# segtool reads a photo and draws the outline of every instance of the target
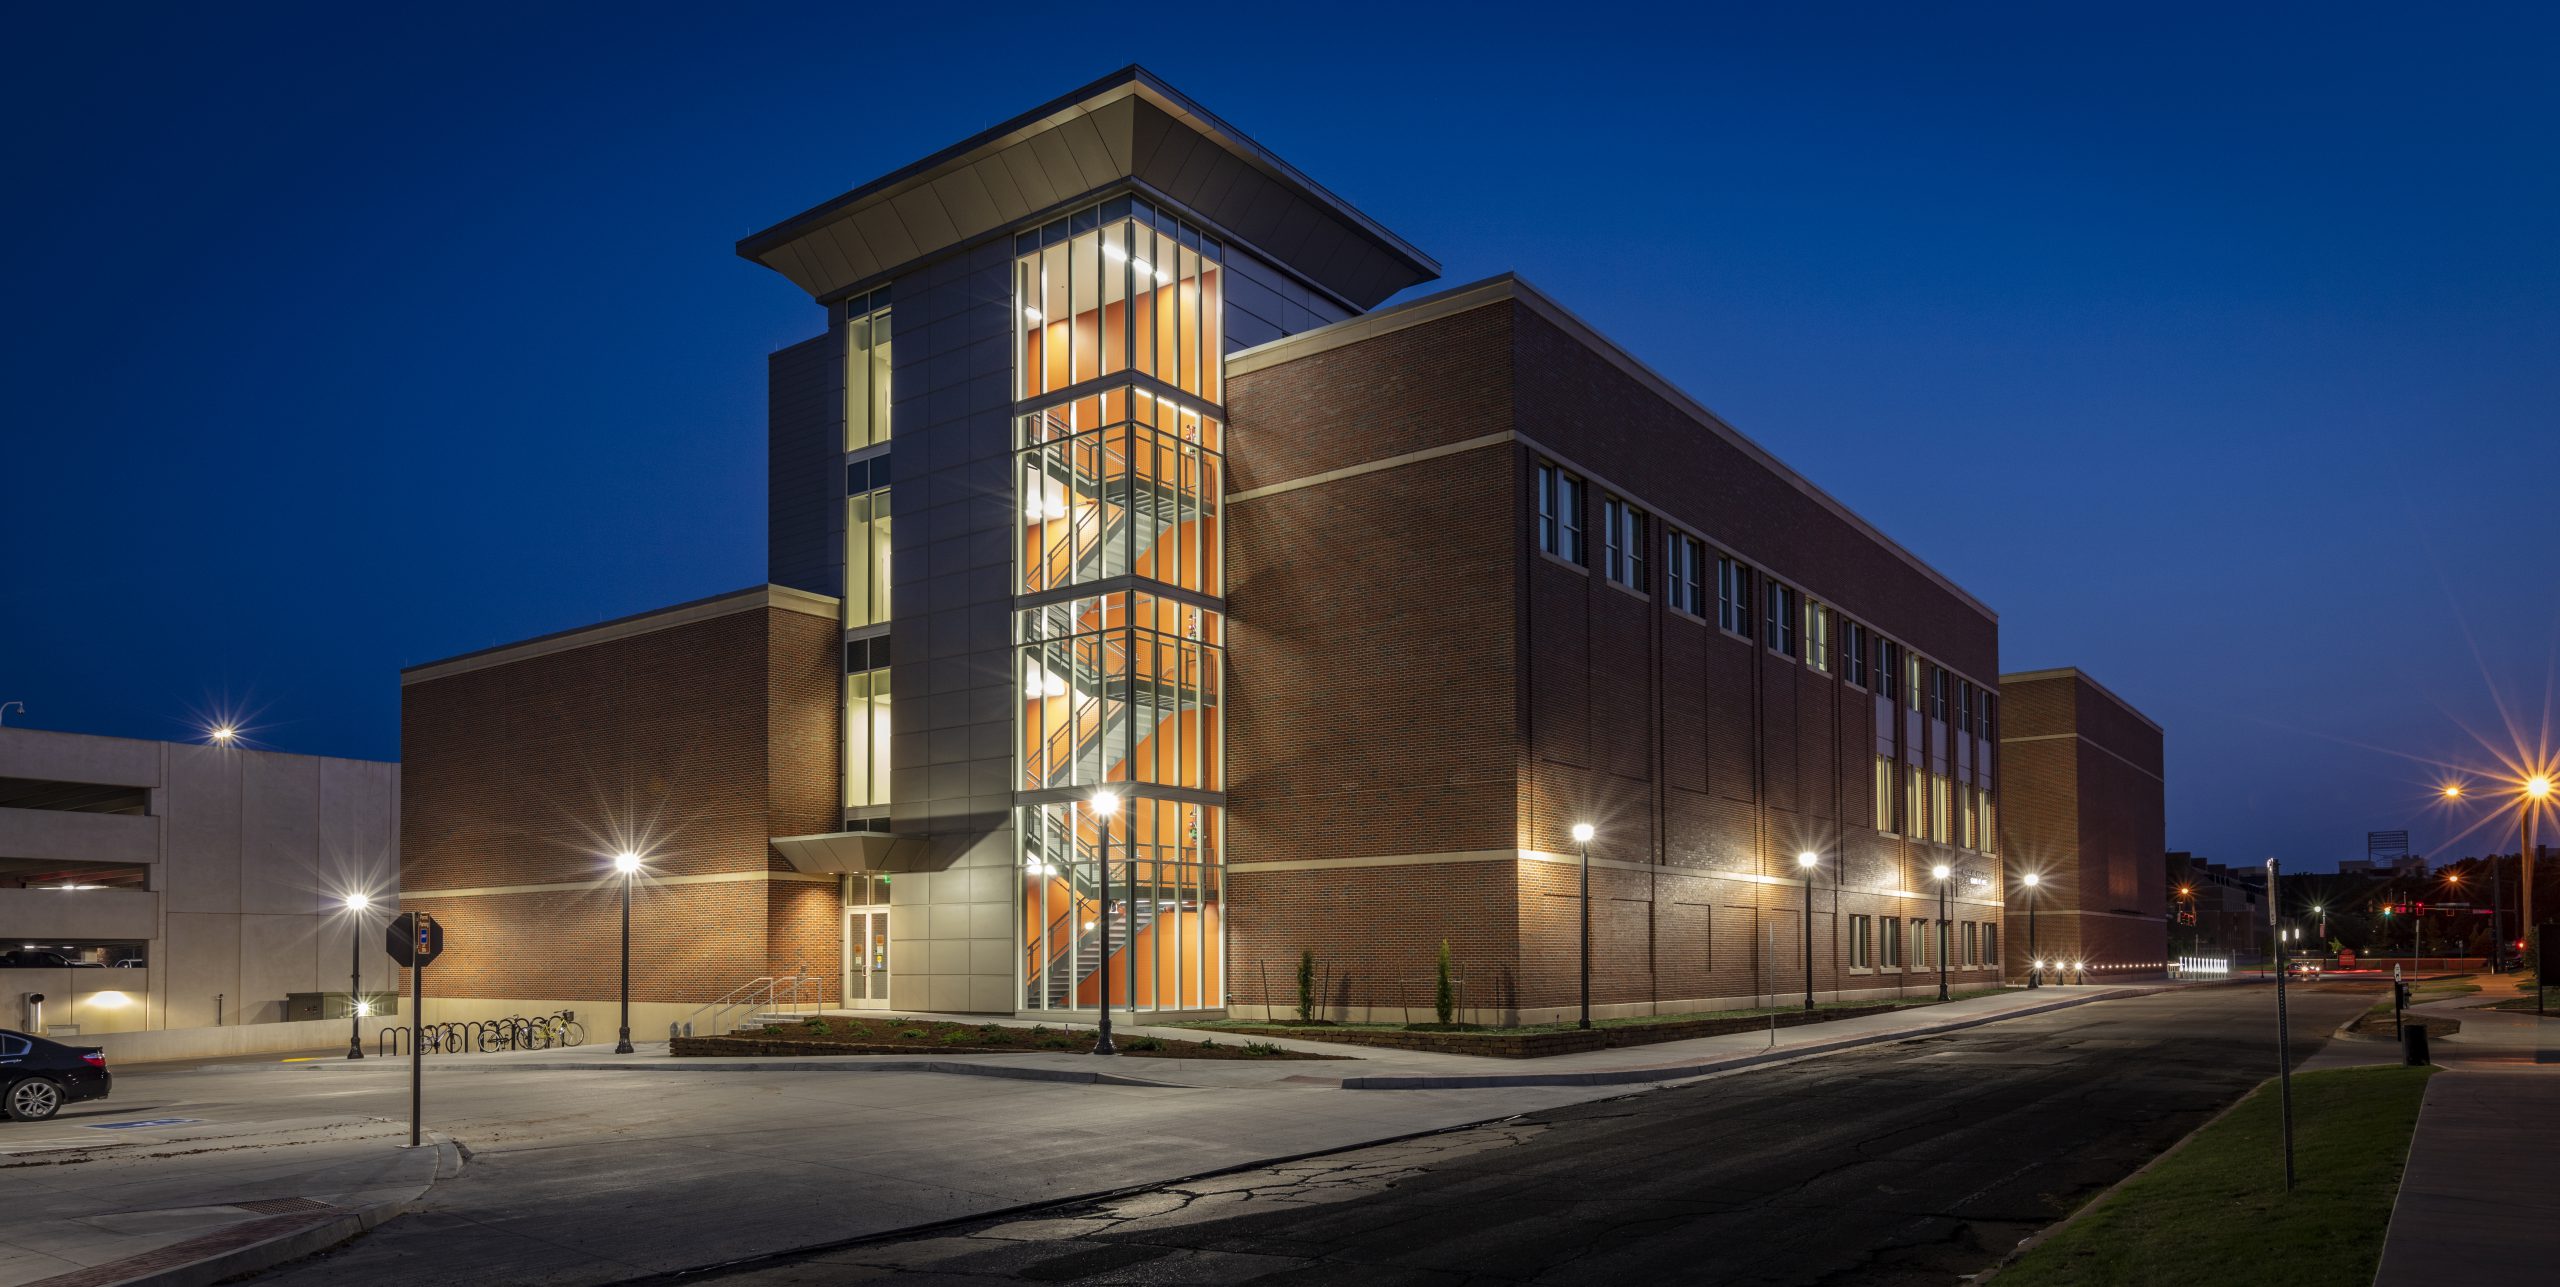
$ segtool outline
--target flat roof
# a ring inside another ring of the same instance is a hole
[[[2073,679],[2085,685],[2125,711],[2165,736],[2165,729],[2128,701],[2078,668],[2065,666],[2028,671],[2002,673],[1999,678],[2000,685],[2050,680]]]
[[[1503,274],[1408,301],[1391,308],[1291,335],[1231,354],[1226,365],[1230,376],[1251,372],[1504,301],[1520,303],[1569,334],[1652,391],[1886,549],[1966,605],[1996,622],[1997,612],[1657,372],[1516,273]]]
[[[1137,180],[1182,203],[1277,263],[1361,309],[1439,273],[1438,262],[1145,69],[1135,63],[740,240],[736,253],[777,271],[820,298],[1126,180]],[[1160,125],[1167,118],[1191,137],[1214,145],[1211,155],[1176,147]],[[1260,190],[1236,181],[1247,171],[1263,180]],[[1367,247],[1367,254],[1347,253],[1342,237]],[[1158,114],[1141,121],[1135,102]],[[1316,224],[1341,230],[1328,238]]]
[[[401,672],[402,686],[456,674],[584,647],[733,614],[767,608],[778,608],[832,619],[838,615],[840,599],[779,585],[767,584],[698,599],[589,625],[502,644],[404,668]]]

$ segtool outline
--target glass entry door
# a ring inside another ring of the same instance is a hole
[[[889,935],[889,909],[885,907],[847,908],[844,945],[846,969],[844,992],[848,1009],[885,1009],[889,1006],[891,967]]]

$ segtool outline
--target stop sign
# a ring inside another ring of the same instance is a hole
[[[429,914],[414,912],[401,914],[390,922],[387,931],[386,950],[396,962],[403,966],[422,967],[429,965],[442,951],[442,926]]]

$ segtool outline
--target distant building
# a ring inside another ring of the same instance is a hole
[[[2170,922],[2169,943],[2171,954],[2225,956],[2246,960],[2263,959],[2268,943],[2263,871],[2255,867],[2233,868],[2178,850],[2165,855],[2165,889]]]
[[[2004,674],[2000,683],[2007,719],[2000,731],[2003,772],[2001,847],[2010,870],[2006,916],[2012,932],[2004,963],[2009,978],[2024,978],[2036,956],[2086,963],[2096,978],[2161,972],[2168,954],[2159,882],[2164,841],[2164,736],[2161,727],[2076,668]],[[2032,888],[2023,883],[2029,873],[2039,880]]]
[[[397,901],[398,764],[8,727],[0,729],[0,1026],[32,1030],[39,1024],[49,1034],[79,1036],[278,1023],[293,1018],[292,998],[343,1017],[355,959],[361,959],[366,991],[392,992],[397,973],[383,949],[382,918]],[[376,909],[360,933],[344,902],[364,892]],[[257,1048],[244,1037],[218,1049]]]

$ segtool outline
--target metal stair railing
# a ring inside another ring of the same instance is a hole
[[[761,976],[735,988],[712,1001],[697,1007],[680,1023],[670,1023],[670,1036],[718,1035],[734,1027],[737,1011],[749,1015],[778,1012],[776,1007],[786,1004],[796,1010],[805,997],[810,1004],[823,1004],[823,979],[805,974],[805,962],[791,974]]]

